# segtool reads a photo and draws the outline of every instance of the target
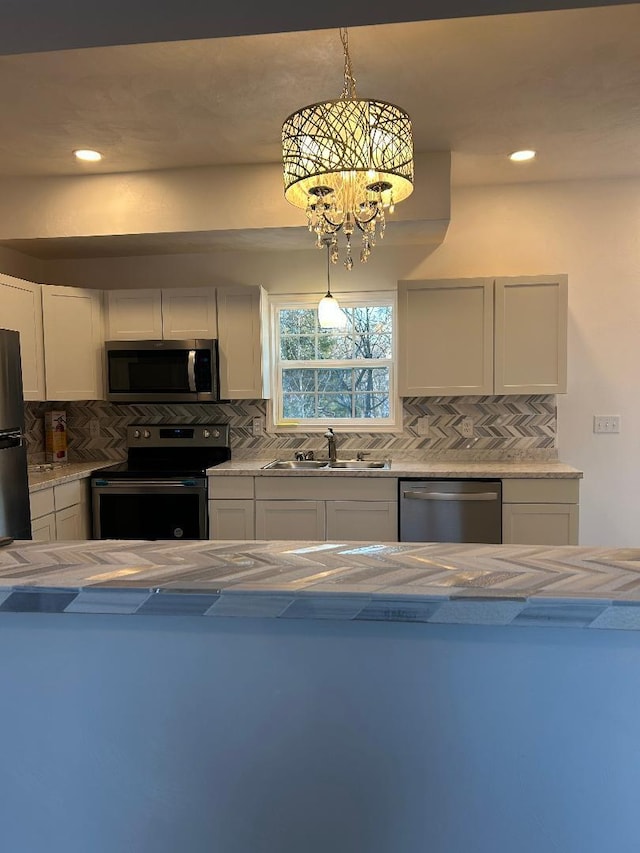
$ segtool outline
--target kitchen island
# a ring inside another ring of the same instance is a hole
[[[62,853],[158,852],[295,853],[409,853],[426,848],[433,853],[635,852],[640,846],[635,795],[640,783],[640,679],[640,550],[410,543],[265,542],[102,542],[15,543],[0,551],[0,606],[3,756],[0,790],[6,850]]]

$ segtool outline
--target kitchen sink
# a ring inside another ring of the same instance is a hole
[[[262,466],[263,470],[311,470],[325,468],[329,465],[328,461],[316,460],[276,460],[266,465]]]
[[[337,460],[337,461],[329,463],[328,467],[338,469],[387,469],[391,466],[388,460],[381,461],[361,460]]]
[[[352,459],[354,460],[337,460],[333,462],[326,460],[275,460],[261,467],[264,470],[320,470],[343,469],[387,469],[391,466],[388,460],[382,461],[360,460]]]

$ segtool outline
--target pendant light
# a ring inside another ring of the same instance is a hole
[[[317,248],[322,248],[325,237],[342,233],[346,241],[345,267],[350,270],[353,266],[352,238],[359,233],[361,237],[360,261],[366,262],[377,239],[383,238],[385,227],[385,211],[393,214],[394,206],[409,196],[413,189],[413,142],[410,116],[402,109],[385,101],[358,98],[349,50],[347,28],[339,30],[344,54],[344,81],[342,94],[336,100],[326,100],[300,108],[286,119],[282,128],[282,150],[285,199],[306,212],[308,230],[315,235]]]
[[[330,285],[330,267],[331,261],[332,241],[326,241],[327,257],[327,293],[320,301],[318,305],[318,321],[320,328],[327,329],[345,329],[347,322],[347,317],[343,310],[341,309],[337,299],[331,294]]]

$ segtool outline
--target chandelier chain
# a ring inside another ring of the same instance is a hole
[[[351,59],[349,52],[348,37],[348,32],[347,28],[339,28],[339,32],[344,52],[344,79],[343,90],[341,95],[341,99],[357,99],[356,86],[356,80],[353,74],[353,69]]]

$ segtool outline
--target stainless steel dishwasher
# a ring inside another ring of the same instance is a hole
[[[500,481],[478,480],[417,480],[399,479],[399,513],[400,541],[450,542],[473,543],[502,543],[502,498]]]

